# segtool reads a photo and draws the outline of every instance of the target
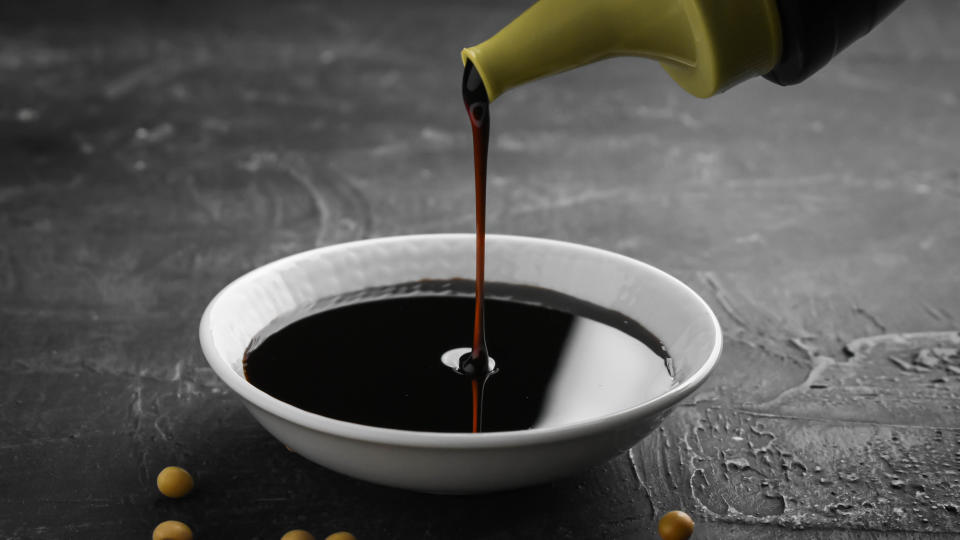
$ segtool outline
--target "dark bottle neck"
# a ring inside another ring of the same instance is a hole
[[[785,86],[800,83],[820,69],[846,47],[869,32],[881,21],[903,2],[903,0],[777,0],[781,23],[782,41],[782,54],[779,63],[764,77],[773,82]]]

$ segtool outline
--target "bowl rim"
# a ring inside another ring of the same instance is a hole
[[[257,267],[237,277],[221,289],[206,306],[199,323],[199,339],[205,359],[221,380],[247,402],[268,413],[304,428],[347,439],[405,447],[447,449],[484,449],[536,445],[588,436],[634,420],[668,410],[703,384],[716,365],[722,349],[722,332],[716,315],[703,298],[680,280],[648,263],[608,250],[565,241],[529,236],[497,234],[486,234],[487,241],[502,242],[535,243],[577,252],[585,256],[613,258],[652,272],[690,295],[706,313],[714,333],[713,343],[706,361],[689,377],[657,397],[623,410],[566,425],[498,432],[460,433],[413,431],[357,424],[309,412],[282,401],[255,387],[231,368],[227,359],[221,357],[214,344],[211,313],[220,298],[234,288],[262,273],[269,273],[293,260],[314,258],[326,254],[352,250],[362,246],[415,241],[475,241],[474,233],[438,233],[389,236],[358,240],[310,249],[283,257]]]

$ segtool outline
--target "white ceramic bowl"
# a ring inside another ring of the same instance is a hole
[[[645,326],[663,341],[674,361],[676,383],[662,395],[643,398],[577,423],[518,431],[473,434],[402,431],[354,424],[310,413],[276,399],[244,380],[241,357],[254,336],[304,315],[320,298],[425,279],[472,278],[474,274],[475,238],[473,234],[442,234],[380,238],[330,246],[296,254],[257,268],[226,286],[209,304],[199,325],[202,350],[213,369],[242,399],[253,416],[280,441],[308,459],[343,474],[380,484],[433,493],[470,493],[494,491],[535,484],[571,474],[604,461],[630,448],[659,424],[671,408],[703,383],[716,363],[721,349],[721,332],[715,315],[700,297],[677,279],[647,264],[614,253],[577,244],[527,237],[488,235],[486,271],[488,281],[543,287],[621,312]]]

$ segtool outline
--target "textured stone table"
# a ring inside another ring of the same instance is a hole
[[[720,316],[727,342],[720,366],[708,384],[632,451],[582,475],[542,487],[482,497],[432,497],[372,486],[324,470],[287,451],[259,427],[205,365],[195,333],[202,307],[222,285],[250,268],[291,252],[353,239],[394,234],[473,230],[470,137],[459,97],[459,48],[485,37],[524,9],[522,3],[440,2],[15,2],[0,5],[0,522],[1,538],[146,538],[159,520],[182,519],[203,538],[275,538],[296,525],[322,535],[345,528],[363,539],[652,538],[657,515],[681,507],[698,519],[698,538],[956,538],[960,533],[960,89],[960,5],[951,0],[913,1],[803,86],[784,89],[756,79],[706,102],[688,97],[651,61],[611,60],[517,89],[494,103],[489,224],[492,232],[554,237],[615,250],[672,271],[704,295]],[[200,486],[188,500],[166,501],[155,494],[154,475],[171,462],[194,471]]]

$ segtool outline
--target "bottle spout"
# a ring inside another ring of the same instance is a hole
[[[462,50],[462,62],[471,61],[482,78],[491,102],[508,90],[535,79],[615,56],[641,56],[659,61],[675,81],[696,97],[708,97],[752,76],[765,74],[775,66],[780,56],[780,29],[775,0],[582,0],[540,0],[488,40]]]

